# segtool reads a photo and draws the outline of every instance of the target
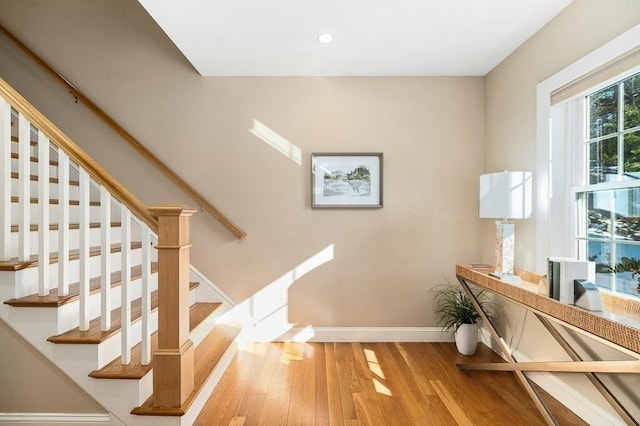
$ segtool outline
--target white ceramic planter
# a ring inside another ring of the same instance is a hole
[[[458,352],[464,355],[472,355],[475,353],[477,345],[477,339],[476,326],[473,324],[462,324],[455,333],[455,339],[456,345]]]

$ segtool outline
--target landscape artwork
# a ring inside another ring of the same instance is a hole
[[[316,153],[312,155],[312,208],[346,208],[351,207],[382,208],[382,153],[351,153],[347,154],[331,153],[320,154]]]

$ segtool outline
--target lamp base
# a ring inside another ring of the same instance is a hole
[[[515,227],[514,223],[506,221],[495,221],[496,229],[495,252],[496,259],[495,268],[496,273],[503,275],[513,275],[514,265]]]

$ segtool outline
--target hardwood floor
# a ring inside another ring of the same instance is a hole
[[[194,425],[399,425],[545,425],[544,421],[525,392],[510,372],[460,372],[455,364],[456,359],[471,359],[457,354],[454,343],[252,343],[243,345],[198,418]],[[547,395],[546,399],[560,425],[587,425]],[[498,356],[480,344],[478,352],[473,358],[479,361],[498,360]]]

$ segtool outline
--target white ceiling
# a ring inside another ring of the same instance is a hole
[[[406,75],[435,76],[483,76],[567,6],[573,0],[180,0],[138,0],[198,71],[203,76],[397,76]],[[334,43],[323,45],[316,38],[323,33],[332,33]]]

